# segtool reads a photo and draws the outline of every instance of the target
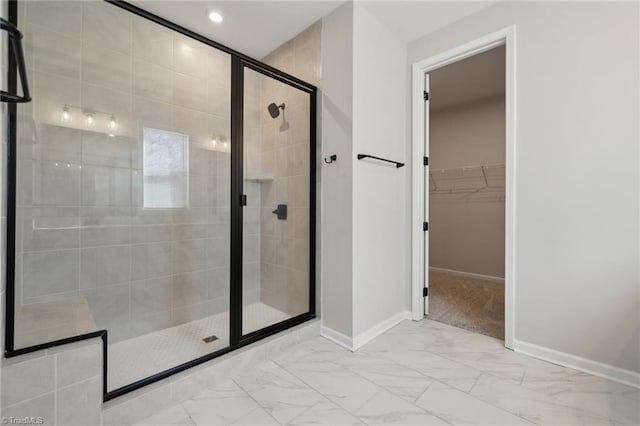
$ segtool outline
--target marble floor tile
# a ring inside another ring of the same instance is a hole
[[[285,424],[324,399],[322,395],[273,362],[268,362],[257,367],[248,374],[237,377],[234,381],[275,419],[280,423]]]
[[[507,426],[516,425],[532,425],[532,422],[516,416],[506,411],[491,405],[471,396],[464,392],[460,391],[442,383],[435,382],[416,400],[416,405],[422,408],[454,425],[503,425]]]
[[[298,362],[330,362],[343,357],[350,353],[348,350],[322,337],[317,337],[294,347],[287,351],[277,356],[272,360],[280,365],[289,365]]]
[[[280,425],[280,423],[270,415],[267,411],[263,410],[255,409],[257,410],[252,410],[247,414],[236,421],[231,425],[244,426],[265,426]]]
[[[564,376],[544,377],[532,375],[527,372],[521,386],[544,394],[574,407],[585,407],[586,411],[611,419],[622,424],[640,425],[640,390],[581,372],[565,368]]]
[[[317,362],[315,363],[297,363],[285,368],[314,389],[341,407],[352,413],[362,406],[369,399],[378,392],[381,388],[346,368],[334,363],[327,363]]]
[[[388,359],[374,355],[353,353],[336,361],[336,363],[346,367],[355,373],[379,386],[388,390],[394,394],[403,398],[411,402],[415,401],[427,388],[434,381],[415,370],[396,363]]]
[[[185,410],[196,425],[230,425],[249,415],[254,411],[260,412],[265,411],[251,397],[236,385],[233,381],[230,380],[212,389],[209,389],[196,397],[181,403]]]
[[[527,365],[514,358],[511,352],[495,353],[485,353],[475,354],[471,359],[455,354],[443,354],[442,356],[483,373],[487,373],[505,380],[510,380],[520,384],[527,369]]]
[[[313,425],[328,425],[332,426],[341,425],[362,425],[363,423],[356,417],[350,414],[345,410],[341,408],[337,405],[327,400],[324,400],[310,408],[294,419],[288,424],[292,426]]]
[[[487,403],[505,410],[513,414],[540,425],[607,425],[614,424],[613,420],[587,412],[586,407],[563,403],[559,400],[537,392],[529,390],[510,381],[504,380],[488,375],[482,375],[469,394]]]
[[[168,408],[136,424],[136,426],[193,426],[196,424],[191,418],[185,409],[181,405],[177,405]]]
[[[420,425],[447,425],[448,423],[440,418],[433,415],[424,410],[385,390],[381,390],[354,413],[367,425],[380,424]]]
[[[440,380],[446,383],[450,382],[454,384],[461,386],[465,389],[471,386],[482,373],[477,370],[438,355],[427,351],[409,350],[398,350],[389,352],[385,356],[399,364],[417,371],[428,377]]]
[[[192,425],[319,425],[390,424],[413,425],[445,424],[464,425],[640,425],[640,390],[512,352],[496,339],[425,319],[419,322],[406,321],[389,330],[354,353],[320,337],[292,346],[271,360],[229,373],[232,379],[212,387],[175,407],[170,407],[143,422],[139,426]]]

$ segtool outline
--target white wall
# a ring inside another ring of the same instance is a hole
[[[505,240],[505,208],[504,197],[501,202],[497,196],[504,196],[504,189],[500,192],[492,192],[492,197],[488,198],[482,194],[431,195],[429,201],[429,266],[496,277],[504,278]],[[505,164],[505,109],[504,94],[496,96],[465,103],[448,108],[430,112],[429,129],[429,157],[431,170],[455,168],[468,166]],[[430,88],[431,98],[436,99],[438,88],[432,83]],[[504,169],[495,169],[503,174]],[[446,72],[446,67],[440,72]]]
[[[408,65],[512,24],[517,25],[516,200],[515,339],[635,372],[640,372],[640,349],[639,204],[638,102],[639,98],[639,5],[635,3],[602,3],[580,2],[552,3],[502,2],[411,43],[408,52]]]
[[[322,284],[323,298],[322,307],[323,333],[352,348],[362,342],[362,336],[382,323],[386,324],[400,317],[405,305],[405,284],[408,278],[407,252],[409,239],[405,207],[407,202],[403,189],[407,174],[406,169],[368,161],[358,161],[355,154],[364,153],[406,162],[405,129],[405,79],[406,45],[392,33],[359,3],[347,3],[323,20],[322,61],[323,65],[322,94],[322,117],[323,157],[337,153],[337,162],[330,165],[323,164]]]
[[[353,132],[353,4],[347,3],[322,20],[322,79],[320,96],[322,105],[322,157],[328,157],[333,154],[337,154],[337,161],[330,165],[322,163],[322,224],[321,228],[322,250],[322,317],[324,326],[348,336],[352,334],[352,202],[352,189],[351,185],[353,170],[352,164],[353,150],[352,142]]]
[[[355,154],[364,153],[407,163],[409,159],[406,154],[404,121],[406,116],[405,101],[405,79],[406,45],[380,22],[362,4],[354,3],[354,34],[353,61],[354,65],[353,128],[354,144],[353,168],[353,241],[354,337],[402,311],[404,306],[404,287],[408,280],[408,271],[405,264],[409,243],[403,207],[408,204],[402,189],[408,169],[366,161],[357,161]]]

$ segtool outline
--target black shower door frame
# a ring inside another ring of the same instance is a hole
[[[317,88],[313,85],[167,20],[121,0],[102,0],[115,6],[231,55],[231,150],[230,203],[231,207],[230,234],[230,337],[229,346],[108,392],[107,379],[107,356],[108,330],[102,330],[15,349],[15,304],[16,290],[15,285],[17,162],[17,104],[8,103],[7,148],[7,198],[5,344],[4,356],[8,358],[88,339],[101,338],[103,347],[103,401],[107,401],[168,377],[262,339],[312,319],[316,317],[316,272],[315,257],[316,235],[316,138]],[[243,311],[243,282],[242,275],[243,245],[243,179],[244,71],[247,68],[309,94],[310,107],[309,162],[310,171],[309,178],[309,308],[307,312],[244,335],[242,331]],[[14,93],[17,88],[18,79],[15,59],[9,54],[8,89]],[[27,0],[9,0],[9,22],[18,25],[18,2]]]

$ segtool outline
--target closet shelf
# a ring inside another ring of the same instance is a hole
[[[470,196],[476,194],[482,194],[484,198],[495,198],[500,201],[504,200],[505,180],[505,164],[484,164],[482,165],[477,165],[443,169],[431,169],[429,172],[429,193],[435,195],[453,195]]]

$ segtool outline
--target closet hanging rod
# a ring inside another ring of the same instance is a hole
[[[406,164],[399,162],[379,157],[367,154],[357,154],[357,159],[360,160],[367,158],[369,158],[377,160],[394,164],[397,168],[403,167]]]

